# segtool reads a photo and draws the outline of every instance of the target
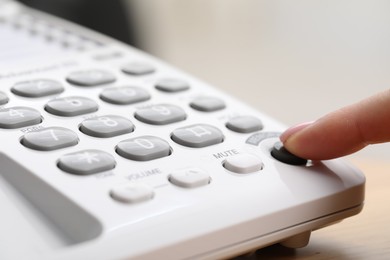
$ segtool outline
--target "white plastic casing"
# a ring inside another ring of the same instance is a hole
[[[278,242],[294,247],[306,245],[309,232],[358,213],[363,206],[365,178],[361,172],[341,160],[314,162],[304,166],[293,166],[278,161],[269,154],[278,137],[270,137],[253,143],[256,134],[281,133],[285,126],[216,89],[138,50],[80,27],[6,1],[1,4],[0,17],[4,20],[0,26],[0,34],[20,40],[14,44],[26,46],[26,55],[22,57],[14,56],[0,62],[0,88],[11,100],[2,107],[27,106],[39,110],[44,118],[41,124],[18,129],[0,129],[0,202],[2,206],[0,240],[8,245],[0,253],[0,259],[184,259],[190,258],[201,259],[227,258]],[[99,110],[95,113],[72,117],[54,116],[43,109],[48,100],[57,97],[25,98],[12,94],[10,89],[15,83],[32,79],[43,78],[58,80],[66,87],[59,97],[77,95],[92,98],[99,104]],[[64,172],[57,167],[58,159],[63,155],[86,149],[98,149],[114,155],[116,163],[115,169],[88,176],[78,176]],[[122,140],[142,135],[153,135],[166,140],[172,148],[171,156],[144,162],[132,161],[119,156],[114,147]],[[25,133],[50,126],[63,126],[77,133],[80,141],[76,146],[52,151],[36,151],[23,146],[19,141]],[[135,132],[110,138],[96,138],[81,133],[78,128],[83,119],[112,114],[119,115],[130,119],[135,125]],[[202,148],[185,147],[172,141],[170,137],[172,130],[195,123],[205,123],[217,127],[225,135],[222,143]],[[174,104],[183,108],[188,116],[186,120],[162,126],[150,125],[137,121],[133,116],[136,109],[159,103]],[[38,36],[29,37],[23,27],[30,25],[22,23],[34,16],[35,23],[49,23],[53,27],[73,32],[69,37],[83,37],[84,50],[61,47],[59,43],[47,42]],[[152,97],[149,101],[132,105],[120,106],[107,103],[98,98],[103,88],[126,85],[141,86],[149,91]],[[71,85],[65,79],[70,72],[93,68],[106,70],[115,74],[116,82],[103,86],[84,88]],[[137,203],[126,203],[113,199],[110,195],[111,189],[129,183],[141,183],[153,189],[153,198]],[[192,188],[179,187],[168,180],[170,173],[191,168],[200,169],[210,175],[210,183]],[[226,158],[243,154],[255,157],[263,164],[261,170],[248,173],[235,173],[223,168]],[[243,134],[228,130],[225,125],[231,117],[249,115],[258,117],[265,127],[259,132]],[[201,95],[216,96],[226,103],[225,109],[209,113],[194,110],[188,105],[191,100]],[[178,93],[164,93],[153,88],[157,80],[167,77],[184,79],[190,83],[190,90]],[[140,61],[152,64],[157,68],[155,73],[140,77],[132,77],[123,73],[120,66],[132,61]],[[21,23],[22,29],[15,30],[7,26],[16,20]]]

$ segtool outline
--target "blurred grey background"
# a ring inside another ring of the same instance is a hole
[[[94,0],[23,0],[26,3],[75,21],[136,46],[222,89],[264,112],[289,125],[315,119],[330,111],[359,100],[390,87],[390,1],[386,0],[295,0],[128,0],[116,1]],[[369,147],[353,156],[357,157],[388,159],[390,154],[390,143]]]

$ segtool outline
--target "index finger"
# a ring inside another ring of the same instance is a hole
[[[291,128],[286,131],[280,137],[286,149],[292,153],[303,158],[318,160],[330,159],[350,154],[355,152],[370,144],[386,142],[390,141],[390,90],[387,90],[374,96],[349,106],[342,108],[327,115],[312,123]]]

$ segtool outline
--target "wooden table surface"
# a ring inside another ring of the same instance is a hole
[[[350,161],[361,169],[365,174],[367,179],[366,186],[366,196],[364,209],[360,214],[347,219],[335,225],[319,230],[313,232],[308,246],[300,249],[288,249],[278,245],[258,250],[255,255],[248,257],[240,257],[240,259],[252,259],[283,260],[300,259],[311,260],[329,259],[346,260],[373,260],[390,259],[390,159],[388,162],[363,159],[350,159]]]

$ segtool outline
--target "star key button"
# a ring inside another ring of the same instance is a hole
[[[88,175],[110,170],[116,167],[115,160],[111,154],[98,150],[85,150],[81,151],[64,155],[59,159],[58,163],[58,167],[62,170],[69,173],[77,175]]]

